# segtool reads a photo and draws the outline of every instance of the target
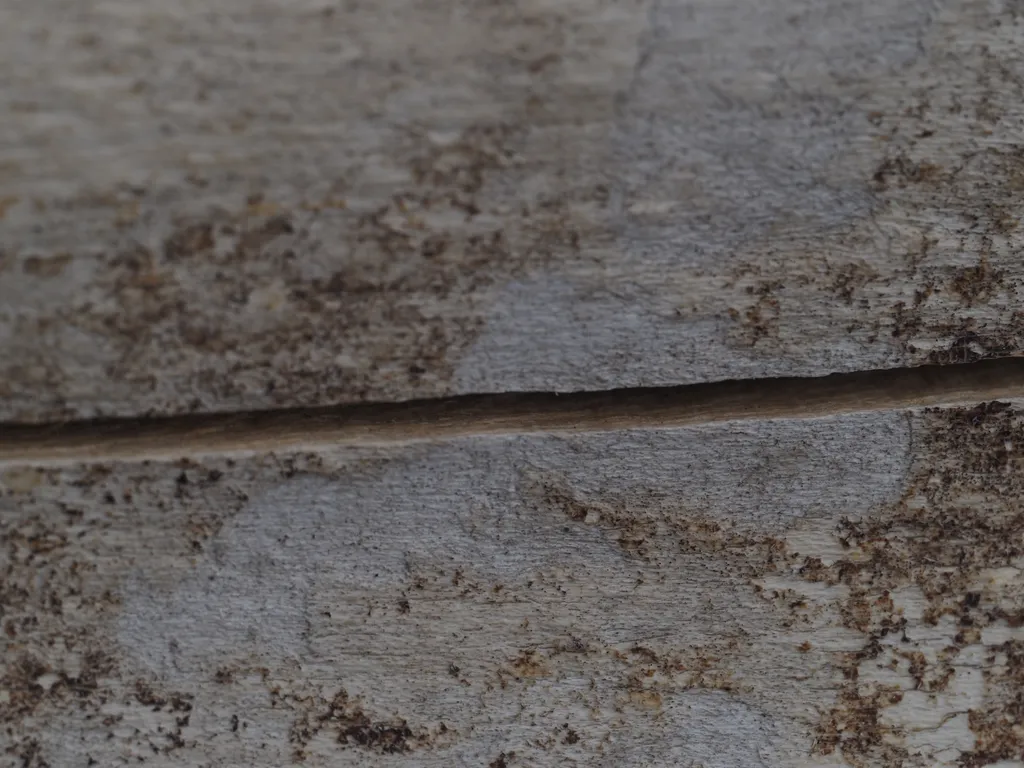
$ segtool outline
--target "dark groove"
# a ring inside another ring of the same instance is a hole
[[[44,425],[0,424],[0,462],[52,462],[178,458],[184,456],[347,445],[377,445],[477,435],[579,432],[634,428],[665,428],[736,420],[813,418],[845,413],[973,403],[997,399],[1024,398],[1024,357],[947,366],[931,366],[837,374],[822,377],[739,380],[682,386],[571,393],[517,393],[459,396],[445,399],[150,418],[83,421]]]

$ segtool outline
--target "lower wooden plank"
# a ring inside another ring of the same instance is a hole
[[[1024,510],[1024,412],[1006,403],[979,407],[557,436],[474,436],[388,448],[364,447],[180,461],[81,464],[63,469],[12,465],[2,469],[0,752],[10,764],[29,766],[563,766],[1010,766],[1024,753]]]

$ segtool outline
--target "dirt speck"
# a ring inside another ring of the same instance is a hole
[[[39,278],[51,278],[59,276],[71,262],[73,258],[71,254],[63,253],[48,257],[30,256],[25,259],[22,266],[24,273]]]
[[[838,751],[854,766],[876,765],[888,768],[901,768],[908,755],[908,750],[892,742],[893,731],[882,723],[879,716],[883,706],[893,703],[894,691],[881,691],[868,696],[860,695],[854,687],[842,692],[838,698],[837,706],[825,715],[817,730],[813,748],[815,754],[830,755]]]
[[[1005,273],[1000,270],[994,270],[990,265],[987,259],[982,257],[976,266],[960,268],[950,282],[949,287],[950,291],[959,296],[962,302],[969,307],[985,302],[1003,288]]]
[[[323,730],[334,731],[337,743],[343,747],[359,749],[382,754],[403,754],[418,748],[430,746],[436,737],[449,733],[449,729],[443,723],[438,727],[436,735],[424,729],[413,729],[405,719],[396,717],[376,719],[367,714],[359,703],[351,699],[345,690],[341,689],[329,700],[318,706],[306,696],[296,697],[286,697],[292,705],[299,708],[299,715],[292,726],[289,739],[294,746],[293,755],[300,762],[306,758],[305,749],[312,738]]]
[[[743,310],[729,309],[729,317],[738,324],[730,332],[730,336],[735,343],[748,347],[755,347],[760,341],[777,336],[780,322],[780,302],[776,294],[785,287],[780,280],[762,280],[746,287],[746,292],[753,302]]]
[[[885,158],[874,171],[873,179],[878,188],[883,190],[890,186],[903,186],[937,181],[943,172],[941,167],[928,161],[913,161],[905,153],[900,153],[894,156]]]
[[[510,666],[514,675],[519,678],[537,678],[544,677],[550,674],[546,660],[543,655],[534,650],[523,650],[517,657],[510,662]]]
[[[634,706],[640,709],[651,710],[659,710],[662,706],[662,697],[660,693],[656,691],[646,690],[629,691],[628,698],[629,702]]]
[[[852,305],[857,292],[873,280],[878,279],[878,272],[865,263],[849,263],[838,268],[828,289],[848,305]]]

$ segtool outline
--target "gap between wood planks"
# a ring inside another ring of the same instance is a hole
[[[470,395],[428,400],[144,418],[129,418],[42,424],[0,424],[0,463],[46,464],[85,461],[167,459],[216,454],[327,447],[339,445],[381,445],[476,435],[585,432],[635,428],[670,428],[728,421],[813,418],[857,412],[949,405],[970,405],[987,400],[1024,398],[1024,357],[954,365],[878,370],[803,378],[769,378],[653,388],[639,388],[558,394],[549,392]]]

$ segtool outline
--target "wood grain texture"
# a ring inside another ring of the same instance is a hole
[[[1024,480],[1024,414],[1019,404],[991,403],[968,408],[903,411],[585,435],[477,436],[385,448],[364,447],[195,461],[95,463],[62,468],[7,466],[0,477],[3,669],[0,673],[0,755],[22,766],[533,766],[1012,766],[1024,757],[1019,723],[1024,682]]]
[[[300,406],[505,391],[569,391],[845,371],[1016,354],[1021,348],[1019,195],[1023,185],[1024,23],[1016,0],[827,0],[634,0],[280,1],[8,0],[0,10],[0,419],[25,421]]]

